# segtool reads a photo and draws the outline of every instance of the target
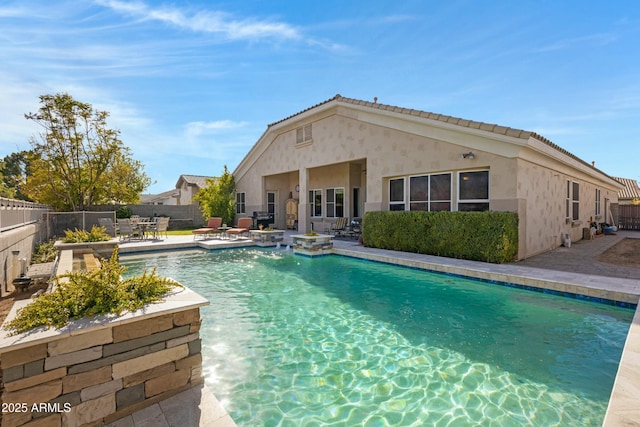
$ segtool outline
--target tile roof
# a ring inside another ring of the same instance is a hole
[[[141,203],[146,204],[169,199],[173,197],[179,197],[179,190],[173,189],[161,193],[155,194],[141,194]]]
[[[216,177],[209,176],[191,175],[186,174],[182,174],[177,182],[176,187],[179,187],[181,181],[185,181],[187,184],[199,186],[197,187],[201,188],[206,187],[206,179],[211,179]]]
[[[593,163],[588,163],[544,137],[534,132],[502,126],[494,124],[470,120],[434,113],[373,102],[344,97],[338,94],[333,97],[268,125],[270,127],[290,119],[325,104],[335,101],[343,103],[362,106],[414,116],[420,117],[470,128],[477,129],[526,140],[526,139],[533,138],[543,143],[581,163],[594,169],[607,176],[607,174],[595,167]]]
[[[635,198],[640,199],[640,188],[636,180],[626,178],[616,177],[612,177],[617,181],[624,185],[625,188],[619,191],[618,195],[619,199],[633,199]]]

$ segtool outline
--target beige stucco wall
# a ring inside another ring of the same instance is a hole
[[[583,239],[583,228],[590,227],[591,222],[611,222],[611,217],[606,207],[606,200],[609,204],[617,202],[617,190],[605,179],[598,179],[588,172],[588,167],[579,164],[575,167],[546,158],[539,153],[523,152],[522,155],[528,159],[517,159],[517,197],[524,202],[525,207],[519,218],[526,229],[526,233],[521,235],[525,240],[523,257],[529,257],[562,245],[564,234],[569,235],[573,242]],[[580,219],[576,221],[566,219],[566,181],[580,183]],[[596,188],[601,190],[600,208],[601,214],[596,217]]]
[[[284,203],[290,191],[299,201],[299,231],[310,231],[310,217],[307,190],[345,187],[345,216],[352,216],[351,196],[353,187],[360,188],[364,211],[388,210],[388,182],[390,178],[451,171],[454,211],[457,197],[457,173],[463,171],[490,170],[490,210],[519,212],[520,220],[520,257],[524,258],[559,246],[563,232],[570,234],[574,241],[582,238],[582,227],[586,225],[594,211],[596,186],[602,189],[603,214],[605,197],[617,202],[617,190],[601,173],[602,179],[593,177],[594,173],[583,164],[542,143],[448,124],[433,126],[431,122],[400,114],[349,108],[339,105],[334,108],[306,112],[294,118],[270,127],[234,173],[238,191],[246,192],[247,212],[266,209],[265,191],[278,190],[280,219],[276,225],[283,228]],[[565,179],[580,181],[581,217],[579,223],[565,223]],[[313,140],[296,144],[296,129],[312,122]],[[475,159],[464,159],[460,154],[473,151]],[[295,184],[300,184],[300,193],[295,192]]]
[[[30,263],[34,244],[40,241],[40,229],[43,223],[34,223],[4,232],[0,236],[0,278],[1,282],[0,291],[0,297],[5,297],[14,291],[13,280],[21,275],[23,271]]]

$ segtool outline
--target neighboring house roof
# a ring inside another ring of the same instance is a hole
[[[640,188],[636,180],[625,178],[618,177],[614,177],[614,179],[624,185],[624,188],[619,191],[618,195],[619,199],[640,199]]]
[[[473,129],[477,129],[524,140],[528,140],[532,138],[543,143],[557,151],[604,175],[613,181],[612,177],[595,167],[594,163],[588,163],[544,137],[534,132],[482,122],[475,121],[434,113],[373,102],[347,98],[338,94],[331,98],[285,118],[272,123],[268,125],[267,130],[272,127],[300,115],[324,105],[333,102],[337,102],[388,111],[405,115],[428,119]]]
[[[152,204],[161,201],[176,197],[179,197],[180,193],[175,189],[167,191],[157,194],[143,194],[141,197],[141,204]]]
[[[188,185],[196,186],[202,188],[206,187],[206,179],[213,179],[216,177],[208,176],[192,175],[182,174],[179,178],[176,184],[176,188],[181,188],[183,183],[185,183]]]

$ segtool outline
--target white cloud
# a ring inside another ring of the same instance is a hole
[[[536,52],[546,52],[567,49],[575,47],[573,46],[586,45],[590,45],[603,46],[612,43],[618,39],[618,35],[607,33],[600,33],[596,34],[560,40],[546,46],[535,49]]]
[[[229,120],[222,120],[218,121],[213,121],[209,122],[197,121],[188,123],[185,127],[185,135],[189,138],[195,138],[204,135],[218,133],[222,131],[233,130],[243,127],[248,123],[244,122],[236,122]]]
[[[284,22],[247,18],[237,19],[228,13],[217,11],[212,12],[201,11],[190,14],[179,9],[170,7],[152,8],[141,2],[128,2],[116,0],[99,0],[98,3],[119,13],[129,15],[142,20],[148,20],[159,21],[196,32],[219,34],[226,38],[234,40],[245,39],[279,38],[284,39],[299,39],[301,36],[298,29]]]

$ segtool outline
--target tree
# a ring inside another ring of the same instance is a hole
[[[218,178],[207,178],[205,187],[199,190],[194,197],[195,201],[199,202],[200,208],[204,218],[207,219],[211,217],[221,217],[224,223],[232,224],[235,216],[234,203],[235,181],[234,177],[228,170],[225,164],[223,174]]]
[[[29,159],[32,155],[32,153],[28,151],[19,151],[21,152],[12,153],[4,157],[4,158],[0,163],[0,172],[2,183],[0,183],[0,187],[3,188],[3,196],[15,198],[22,200],[30,200],[23,191],[26,180]]]
[[[0,197],[14,198],[15,194],[15,193],[13,189],[6,186],[5,182],[5,178],[4,171],[5,167],[4,162],[0,161]]]
[[[44,129],[43,133],[31,138],[32,155],[28,163],[28,173],[24,191],[26,195],[41,203],[48,204],[59,210],[83,210],[93,205],[113,202],[130,203],[138,202],[140,195],[151,183],[150,178],[144,173],[142,164],[131,157],[130,149],[123,144],[119,137],[119,131],[108,128],[106,122],[109,112],[94,110],[91,104],[79,102],[67,94],[61,94],[40,96],[41,106],[38,113],[25,114],[25,118],[34,121]]]

